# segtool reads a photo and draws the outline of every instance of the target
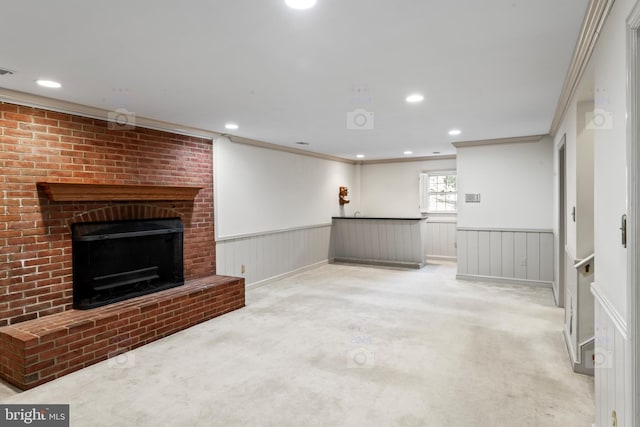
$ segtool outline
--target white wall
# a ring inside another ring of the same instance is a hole
[[[596,324],[596,330],[606,328],[609,333],[596,335],[596,350],[602,350],[607,357],[607,367],[596,372],[596,415],[600,425],[610,425],[611,411],[616,410],[622,420],[618,425],[631,425],[631,395],[624,392],[632,372],[624,370],[627,342],[628,313],[627,300],[627,254],[620,242],[620,216],[627,212],[626,157],[626,113],[627,101],[626,78],[626,19],[636,0],[618,0],[615,4],[596,46],[593,58],[595,85],[600,95],[596,99],[596,106],[612,115],[612,127],[595,130],[595,178],[594,182],[595,200],[594,220],[595,226],[594,236],[596,263],[594,291],[598,297],[596,310],[603,312]],[[609,342],[612,338],[622,341],[613,345]]]
[[[245,277],[247,285],[255,285],[298,272],[328,261],[330,254],[331,216],[353,215],[359,208],[359,184],[358,167],[348,163],[327,160],[231,142],[226,138],[219,138],[214,141],[214,167],[216,254],[216,274]],[[349,186],[350,203],[341,207],[338,202],[339,186]]]
[[[409,217],[416,218],[422,216],[419,204],[420,192],[419,177],[422,172],[447,171],[456,171],[456,159],[439,159],[408,162],[396,162],[360,165],[361,211],[362,216],[377,217]],[[427,256],[433,258],[455,260],[456,256],[456,214],[429,214],[426,237],[427,241]]]
[[[460,147],[457,151],[458,191],[459,195],[458,214],[458,227],[473,228],[517,229],[553,229],[553,152],[551,139],[546,137],[538,142]],[[481,193],[481,203],[464,203],[464,193]]]
[[[625,319],[627,313],[626,290],[626,250],[621,246],[619,229],[621,215],[627,212],[626,199],[627,190],[626,181],[626,109],[627,103],[626,82],[626,26],[625,21],[635,1],[628,0],[616,2],[595,50],[593,59],[596,87],[604,96],[596,97],[596,108],[601,108],[612,115],[612,128],[595,131],[595,210],[594,214],[595,228],[594,238],[597,255],[596,283],[600,286],[601,293],[609,298],[616,309]]]
[[[456,159],[445,159],[443,160],[431,160],[411,162],[403,162],[372,164],[361,165],[361,212],[363,216],[378,217],[420,217],[419,196],[419,174],[423,172],[456,170]]]
[[[589,65],[590,77],[593,82],[583,79],[582,85],[591,84],[596,107],[612,117],[611,125],[594,130],[594,225],[595,283],[591,286],[595,297],[595,349],[603,363],[595,369],[596,425],[601,426],[611,425],[611,413],[615,410],[618,416],[618,425],[632,425],[630,409],[632,395],[627,392],[629,373],[625,371],[628,344],[627,273],[626,251],[620,243],[620,216],[627,212],[626,199],[626,109],[627,105],[626,80],[626,19],[637,0],[616,0],[600,34]],[[563,134],[567,134],[567,173],[568,209],[575,204],[578,190],[575,180],[577,164],[570,159],[576,159],[577,128],[576,123],[578,100],[574,99],[558,131],[554,137],[556,145],[561,141]],[[567,244],[576,248],[576,228],[569,222]]]
[[[356,169],[354,165],[231,142],[226,138],[219,138],[214,141],[214,185],[216,192],[215,209],[216,241],[227,238],[331,223],[331,216],[351,215],[359,209]],[[348,186],[351,203],[341,208],[338,203],[339,186]]]
[[[626,300],[626,253],[620,242],[620,216],[626,212],[626,90],[625,86],[626,74],[626,62],[625,21],[635,0],[620,0],[615,2],[612,11],[601,33],[588,68],[593,69],[595,107],[613,115],[612,126],[594,131],[594,242],[597,267],[595,281],[602,295],[608,298],[618,312],[624,317],[627,311]],[[563,134],[567,134],[567,174],[568,212],[577,202],[578,186],[576,182],[577,169],[576,160],[578,102],[574,99],[555,137],[556,144],[560,143]],[[567,245],[577,253],[576,227],[570,220],[567,231]]]
[[[576,169],[576,219],[575,223],[576,231],[576,250],[573,254],[575,259],[583,259],[591,255],[594,250],[594,139],[593,120],[587,122],[594,110],[594,101],[584,101],[577,104]]]
[[[554,179],[556,183],[554,190],[554,233],[559,234],[559,221],[563,219],[558,217],[559,209],[558,201],[559,193],[559,165],[558,154],[563,135],[566,135],[565,148],[566,170],[565,168],[566,180],[566,212],[567,218],[565,218],[566,230],[566,237],[565,246],[572,255],[573,258],[577,258],[577,237],[576,224],[570,219],[572,207],[577,205],[576,159],[577,129],[577,103],[570,103],[563,121],[555,137],[554,150]],[[557,248],[560,255],[565,252],[565,248]]]

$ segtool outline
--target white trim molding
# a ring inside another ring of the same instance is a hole
[[[455,154],[405,158],[396,158],[359,161],[293,147],[285,146],[211,130],[181,125],[174,123],[142,117],[135,115],[136,126],[190,136],[214,140],[220,137],[226,137],[232,142],[267,149],[349,164],[353,165],[407,162],[416,162],[436,160],[446,160],[457,159]],[[8,89],[0,87],[0,101],[32,108],[40,108],[52,111],[108,121],[109,115],[112,111],[104,109],[27,93]]]
[[[260,232],[242,234],[234,235],[221,236],[216,238],[216,242],[224,242],[222,241],[241,239],[259,236],[295,231],[326,227],[329,227],[333,224],[330,222],[326,223],[304,226],[294,227],[278,229]]]
[[[553,234],[553,229],[521,228],[503,228],[481,227],[457,227],[458,231],[488,231],[507,232],[511,232],[534,233],[549,233]]]
[[[100,108],[86,106],[79,104],[26,93],[12,90],[0,87],[0,101],[23,106],[35,108],[40,108],[52,111],[107,121],[112,111]],[[144,128],[157,130],[202,138],[213,139],[221,134],[203,129],[180,125],[172,123],[141,117],[136,115],[135,120],[135,125]]]
[[[553,283],[552,282],[536,280],[516,279],[491,276],[483,276],[463,274],[456,274],[456,279],[459,280],[496,283],[502,284],[519,285],[531,286],[536,287],[551,288]]]
[[[628,338],[628,331],[627,324],[623,316],[617,311],[615,307],[611,302],[601,290],[599,286],[595,282],[591,284],[591,292],[598,303],[599,303],[618,331],[625,340]]]
[[[248,145],[256,147],[279,151],[295,154],[327,160],[351,164],[356,164],[356,161],[335,156],[301,149],[293,147],[289,147],[252,139],[227,134],[221,135],[227,137],[231,142]]]
[[[412,162],[417,162],[439,160],[454,160],[458,157],[454,154],[448,155],[438,155],[430,156],[414,157],[396,158],[384,159],[364,160],[358,161],[355,163],[364,165],[377,164],[401,163]]]
[[[181,125],[174,123],[142,117],[135,115],[135,125],[142,128],[152,129],[213,140],[219,137],[226,137],[233,142],[274,150],[351,164],[360,163],[353,160],[343,158],[305,150],[292,147],[288,147],[228,134],[211,130]],[[107,121],[112,111],[101,108],[93,107],[80,104],[12,90],[0,87],[0,101],[33,108],[40,108],[52,111]]]
[[[583,24],[567,73],[550,128],[549,134],[555,136],[562,121],[566,113],[590,58],[601,29],[604,24],[613,4],[615,0],[590,0]]]
[[[526,143],[537,142],[541,140],[545,135],[530,135],[526,136],[501,138],[481,140],[461,141],[451,143],[457,148],[462,148],[479,146],[492,145],[503,144]]]
[[[439,218],[435,216],[431,217],[427,217],[426,222],[429,223],[436,223],[453,224],[457,223],[457,219],[455,218]]]
[[[638,84],[640,77],[640,3],[638,0],[627,18],[627,155],[627,196],[627,290],[629,321],[629,343],[626,358],[627,363],[626,367],[630,380],[625,391],[627,408],[632,419],[632,425],[640,426],[640,289],[640,265],[637,261],[640,254],[640,177],[637,170],[640,165],[640,122],[637,117],[640,112],[640,88]]]
[[[325,260],[312,264],[303,267],[261,280],[252,283],[246,284],[246,290],[249,291],[269,284],[273,282],[297,275],[320,267],[328,264],[329,260]]]

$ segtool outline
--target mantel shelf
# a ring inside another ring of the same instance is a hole
[[[50,200],[55,202],[76,201],[167,201],[177,201],[194,200],[197,194],[202,187],[190,186],[133,185],[127,184],[101,184],[71,183],[39,182],[38,185],[43,190]]]

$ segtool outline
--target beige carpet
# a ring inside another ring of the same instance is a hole
[[[594,417],[593,378],[572,373],[561,334],[562,310],[553,306],[550,289],[459,281],[455,281],[455,264],[430,265],[417,272],[344,265],[329,265],[247,292],[247,307],[131,352],[23,393],[0,387],[2,403],[71,403],[71,426],[506,426],[591,426]]]

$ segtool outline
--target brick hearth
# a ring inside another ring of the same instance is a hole
[[[89,310],[72,310],[38,319],[0,328],[0,377],[21,389],[28,389],[117,355],[244,306],[245,302],[244,279],[220,276],[213,276],[189,282],[183,286]]]

